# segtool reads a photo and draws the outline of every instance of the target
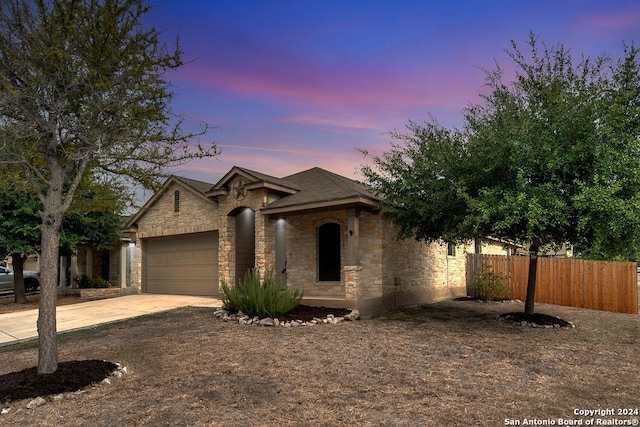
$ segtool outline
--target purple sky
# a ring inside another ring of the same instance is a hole
[[[640,44],[640,4],[638,0],[439,1],[269,0],[152,0],[157,7],[147,16],[148,22],[165,31],[168,41],[179,35],[188,64],[170,77],[176,94],[172,108],[186,117],[195,130],[202,121],[214,127],[205,139],[215,140],[222,152],[218,158],[195,161],[175,169],[174,174],[214,183],[235,164],[279,177],[317,166],[357,180],[360,165],[367,161],[355,148],[362,148],[378,154],[389,148],[388,130],[403,130],[409,119],[423,123],[431,114],[444,126],[460,126],[462,108],[481,101],[478,95],[485,90],[483,69],[494,69],[495,61],[508,71],[512,64],[504,52],[512,39],[523,47],[531,30],[549,45],[562,43],[576,54],[621,56],[624,42]]]

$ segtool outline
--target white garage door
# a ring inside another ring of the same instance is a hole
[[[143,291],[150,293],[212,296],[218,295],[218,232],[205,232],[176,236],[145,239],[143,243]]]

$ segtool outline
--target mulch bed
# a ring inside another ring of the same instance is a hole
[[[497,316],[498,320],[501,320],[518,324],[545,327],[552,327],[571,328],[575,326],[572,323],[557,317],[539,313],[529,314],[522,312],[515,312],[513,313],[508,313]]]
[[[521,312],[513,312],[497,315],[497,320],[516,324],[520,326],[549,327],[571,328],[575,327],[572,323],[560,318],[540,313],[528,314]],[[469,296],[455,298],[456,301],[473,301],[487,303],[503,303],[510,302],[513,300],[505,299],[496,299],[491,301],[487,301],[476,297]]]
[[[16,400],[31,399],[41,396],[46,396],[81,390],[95,383],[99,383],[109,376],[118,367],[114,363],[98,360],[82,360],[59,363],[58,369],[53,374],[38,374],[36,367],[0,376],[0,402],[7,403]]]
[[[300,305],[293,310],[283,315],[277,316],[278,320],[282,321],[301,320],[306,322],[314,319],[312,318],[318,318],[323,319],[327,317],[327,315],[332,314],[337,317],[344,317],[352,311],[348,309],[338,308],[315,307]]]

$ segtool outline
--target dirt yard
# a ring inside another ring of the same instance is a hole
[[[497,314],[523,310],[521,303],[482,303],[474,301],[451,301],[395,312],[383,317],[330,325],[281,328],[240,325],[215,319],[211,309],[183,309],[60,336],[60,362],[95,359],[121,363],[129,374],[112,380],[112,385],[97,384],[80,393],[66,392],[62,400],[50,400],[36,409],[25,409],[30,399],[0,402],[0,408],[10,408],[0,419],[0,425],[25,426],[316,426],[340,425],[375,426],[486,426],[525,425],[523,420],[562,420],[617,419],[631,422],[640,415],[617,415],[617,411],[640,411],[640,317],[636,316],[537,304],[537,311],[574,322],[576,329],[547,329],[520,327],[494,320]],[[22,345],[0,349],[0,383],[3,375],[33,367],[37,364],[37,348]],[[613,410],[615,415],[587,415],[582,411]]]

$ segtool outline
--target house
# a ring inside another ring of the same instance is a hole
[[[361,183],[319,168],[314,168],[281,178],[234,166],[216,185],[173,175],[127,224],[130,267],[125,286],[132,292],[219,296],[221,282],[237,284],[249,268],[272,269],[283,287],[299,287],[304,289],[303,304],[358,309],[364,314],[373,314],[387,309],[430,302],[465,295],[465,250],[455,251],[445,245],[427,245],[414,240],[398,241],[392,225],[382,217],[379,207],[380,199]]]

